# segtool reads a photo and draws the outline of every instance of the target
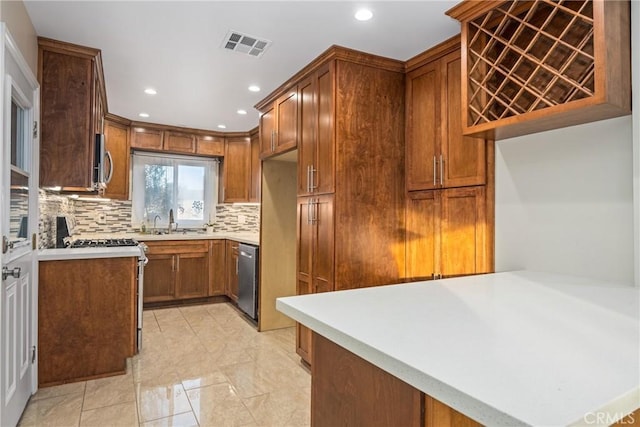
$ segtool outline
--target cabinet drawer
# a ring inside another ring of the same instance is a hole
[[[208,240],[174,240],[172,241],[145,241],[145,244],[149,247],[147,253],[151,255],[160,254],[169,254],[192,253],[201,253],[208,252],[209,248]]]

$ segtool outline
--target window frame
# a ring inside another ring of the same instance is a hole
[[[172,191],[174,200],[173,206],[174,220],[180,228],[200,228],[211,221],[215,214],[215,208],[218,202],[219,170],[219,160],[215,158],[208,158],[139,151],[133,151],[132,155],[131,182],[131,224],[133,228],[138,228],[146,219],[147,226],[153,226],[154,218],[149,217],[145,218],[145,183],[144,166],[151,164],[161,164],[174,167],[174,178]],[[178,220],[178,210],[179,190],[178,174],[179,166],[196,166],[205,168],[204,179],[204,193],[203,220]],[[168,227],[169,221],[169,213],[165,212],[156,223],[156,227]]]

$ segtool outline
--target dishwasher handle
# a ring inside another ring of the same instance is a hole
[[[240,256],[241,256],[251,259],[253,258],[253,255],[249,253],[244,251],[240,251]]]

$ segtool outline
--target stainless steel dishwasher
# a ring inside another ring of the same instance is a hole
[[[259,249],[257,246],[241,243],[239,246],[238,269],[238,307],[254,320],[258,320],[258,309],[259,259]]]

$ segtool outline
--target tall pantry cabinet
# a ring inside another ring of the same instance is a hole
[[[493,271],[493,142],[480,138],[463,136],[461,117],[461,66],[459,37],[454,37],[408,61],[406,90],[407,110],[406,144],[407,166],[407,181],[406,274],[408,280],[422,280],[488,272]]]
[[[297,87],[298,206],[297,211],[297,294],[305,294],[393,283],[404,277],[404,63],[333,46],[257,106],[268,105],[292,87]],[[297,351],[306,362],[311,363],[310,331],[298,324]]]

